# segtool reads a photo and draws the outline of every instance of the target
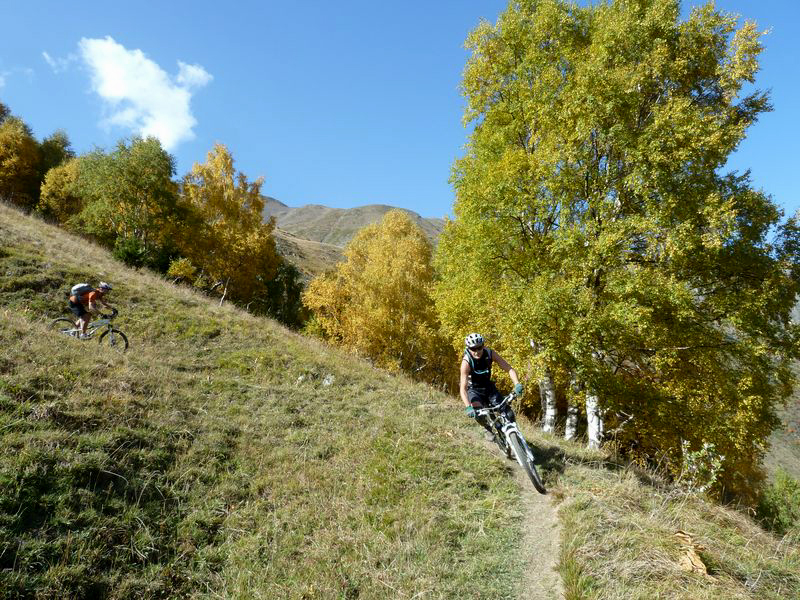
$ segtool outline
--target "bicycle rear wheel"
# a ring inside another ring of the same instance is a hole
[[[50,323],[49,328],[55,331],[58,331],[67,335],[73,335],[76,329],[75,323],[71,320],[66,318],[57,318]]]
[[[534,464],[533,459],[526,450],[526,445],[520,436],[515,432],[509,433],[509,440],[517,460],[526,472],[537,491],[542,494],[546,494],[546,489],[542,481]]]
[[[128,348],[128,340],[124,333],[116,329],[108,329],[102,333],[99,338],[99,344],[102,346],[108,347],[119,352],[125,352]]]

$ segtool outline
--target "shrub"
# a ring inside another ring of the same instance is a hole
[[[765,488],[758,506],[758,516],[765,527],[781,535],[794,532],[800,534],[800,482],[792,477],[783,469],[779,467],[771,484]]]

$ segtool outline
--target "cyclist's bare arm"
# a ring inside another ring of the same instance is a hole
[[[113,310],[113,306],[104,300],[99,298],[94,302],[90,303],[88,308],[91,312],[96,313],[100,312],[97,303],[101,304],[105,307]]]
[[[471,406],[468,398],[467,391],[467,383],[469,375],[470,369],[469,364],[466,360],[462,359],[461,363],[460,372],[460,395],[465,407]]]
[[[519,382],[518,376],[515,370],[511,367],[507,361],[502,358],[499,354],[493,351],[492,356],[492,360],[505,371],[508,373],[512,381],[515,385],[520,383]]]

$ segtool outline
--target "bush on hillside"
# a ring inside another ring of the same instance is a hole
[[[758,515],[764,526],[778,534],[796,533],[800,535],[800,482],[792,477],[783,469],[779,468],[772,483],[765,488],[758,506]]]

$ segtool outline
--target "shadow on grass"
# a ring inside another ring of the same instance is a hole
[[[624,472],[632,474],[643,484],[660,491],[669,489],[670,485],[666,479],[653,472],[641,467],[618,455],[606,456],[592,455],[580,452],[572,452],[556,444],[548,443],[540,438],[533,441],[529,440],[537,460],[537,464],[548,481],[553,481],[565,473],[568,465],[579,465],[599,469],[618,474]],[[586,440],[576,440],[576,442],[585,444]]]

